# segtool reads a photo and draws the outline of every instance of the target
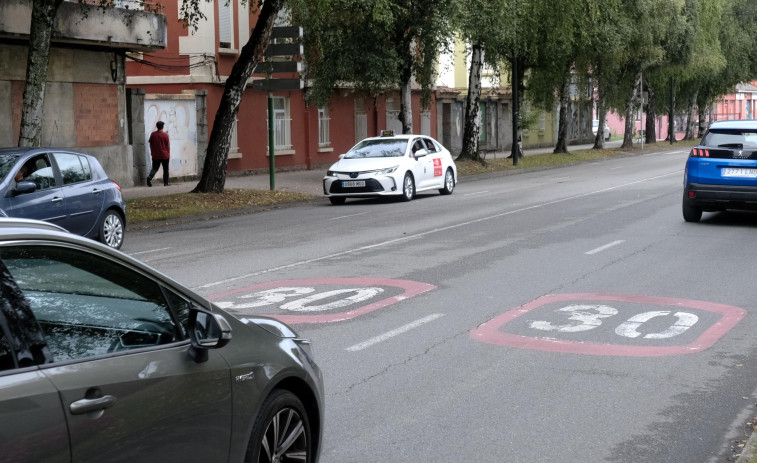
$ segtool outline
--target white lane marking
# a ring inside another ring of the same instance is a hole
[[[139,255],[149,253],[158,252],[170,249],[172,248],[168,247],[166,248],[162,248],[151,250],[138,252],[128,254],[132,256]]]
[[[352,346],[346,349],[348,351],[355,352],[366,348],[389,339],[403,333],[444,316],[444,314],[433,314],[388,332],[370,339],[364,342]]]
[[[362,213],[358,213],[347,215],[330,218],[329,220],[335,220],[340,219],[353,217],[365,214],[368,212],[360,212]]]
[[[598,253],[625,242],[625,240],[617,240],[589,251],[584,254],[588,255],[592,255]]]
[[[403,242],[421,238],[436,233],[455,229],[527,211],[586,197],[597,194],[607,192],[649,181],[671,176],[681,176],[680,170],[670,173],[639,180],[598,190],[545,202],[472,220],[430,230],[413,235],[406,235],[401,237],[332,254],[318,257],[242,275],[210,283],[192,288],[196,290],[203,289],[269,273],[331,259]],[[421,204],[418,200],[414,202]]]
[[[464,194],[464,196],[469,196],[483,194],[490,192],[487,190],[483,191],[482,191],[470,193]]]

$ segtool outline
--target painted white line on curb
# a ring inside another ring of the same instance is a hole
[[[162,248],[151,250],[138,252],[128,254],[132,256],[138,255],[156,252],[167,250],[172,248],[168,247],[166,248]]]
[[[625,242],[625,240],[617,240],[589,251],[584,254],[588,255],[592,255],[598,253]]]
[[[444,316],[444,314],[433,314],[403,326],[358,344],[352,346],[346,349],[348,351],[355,352],[369,347],[384,341],[415,328]]]

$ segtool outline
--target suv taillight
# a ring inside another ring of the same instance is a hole
[[[115,185],[120,192],[121,190],[121,188],[119,184],[112,180],[111,180]]]
[[[708,149],[698,148],[694,147],[696,148],[693,148],[690,154],[690,156],[697,157],[710,157],[710,153]]]

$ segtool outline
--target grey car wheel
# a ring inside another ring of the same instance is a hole
[[[405,201],[410,201],[414,198],[415,194],[415,189],[414,180],[411,174],[408,171],[405,175],[403,182],[403,186],[402,199]]]
[[[453,175],[452,169],[447,169],[445,176],[444,185],[445,186],[438,191],[443,195],[447,195],[452,194],[455,186],[454,173]]]
[[[245,460],[248,463],[283,463],[292,462],[307,463],[311,462],[313,457],[311,447],[311,431],[307,414],[300,400],[292,392],[281,390],[274,390],[270,396],[265,400],[254,425]]]
[[[123,219],[119,213],[113,210],[108,210],[101,224],[100,235],[100,241],[110,247],[116,249],[120,249],[124,240],[124,223]]]

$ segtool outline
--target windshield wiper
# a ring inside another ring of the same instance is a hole
[[[721,144],[717,146],[721,148],[726,148],[743,149],[743,144],[741,143],[731,143],[729,144]]]

